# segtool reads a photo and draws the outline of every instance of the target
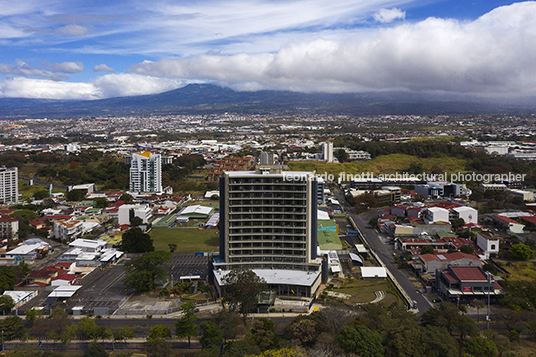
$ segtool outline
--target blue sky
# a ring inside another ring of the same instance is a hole
[[[488,98],[535,95],[536,82],[536,2],[468,0],[260,0],[138,1],[22,0],[17,2],[0,0],[0,97],[71,99],[93,99],[163,92],[194,82],[209,82],[241,90],[278,89],[298,91],[355,92],[392,90],[460,94]]]

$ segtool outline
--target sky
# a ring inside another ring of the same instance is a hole
[[[92,99],[159,93],[182,87],[190,83],[211,83],[239,90],[255,91],[264,89],[336,93],[351,92],[396,91],[471,96],[490,99],[532,96],[536,94],[536,2],[489,0],[158,0],[151,1],[125,0],[106,1],[56,0],[0,0],[0,98]]]

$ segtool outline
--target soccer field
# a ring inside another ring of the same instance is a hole
[[[215,252],[219,250],[219,231],[215,229],[177,228],[155,228],[151,230],[150,235],[153,240],[155,250],[160,250],[169,251],[169,244],[177,244],[176,252]]]

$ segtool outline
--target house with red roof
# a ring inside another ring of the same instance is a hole
[[[474,255],[460,252],[452,252],[454,253],[438,254],[422,254],[418,257],[421,267],[421,272],[429,272],[435,274],[436,270],[442,270],[446,269],[450,266],[476,266],[480,267],[484,264],[479,258]]]
[[[445,300],[453,302],[467,303],[474,298],[487,298],[488,295],[495,298],[502,293],[502,288],[491,274],[487,275],[479,266],[465,267],[461,267],[449,266],[446,270],[436,270],[436,285],[439,295]]]
[[[523,216],[519,218],[530,226],[532,227],[536,227],[536,216]]]

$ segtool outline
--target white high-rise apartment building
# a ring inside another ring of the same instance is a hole
[[[0,204],[13,203],[18,201],[18,167],[8,168],[4,167],[0,167]]]
[[[134,154],[132,156],[130,172],[130,192],[137,193],[162,193],[161,164],[161,155],[148,152],[142,152],[144,153]]]

